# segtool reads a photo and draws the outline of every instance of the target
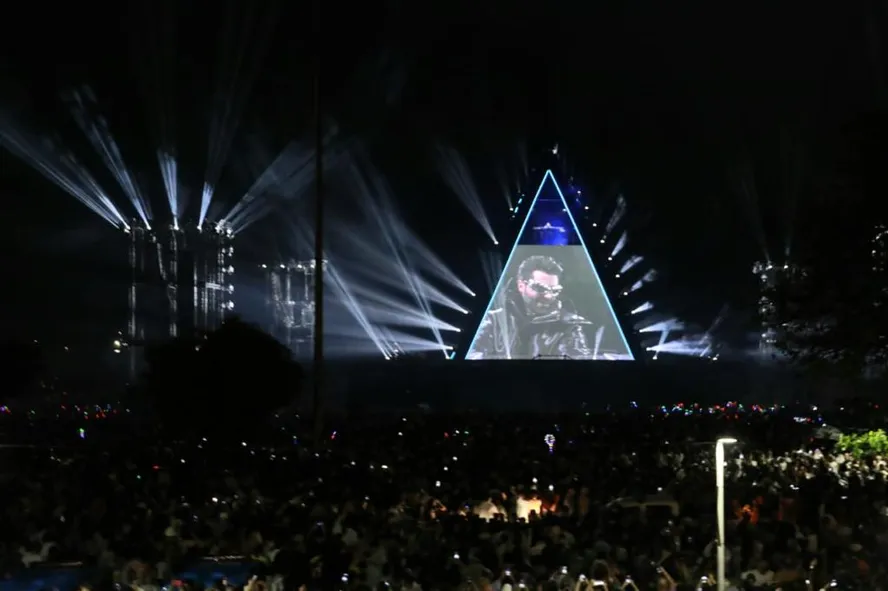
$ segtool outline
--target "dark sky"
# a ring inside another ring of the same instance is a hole
[[[477,275],[477,250],[486,246],[474,222],[436,180],[429,150],[434,141],[447,141],[465,154],[477,175],[492,223],[507,243],[513,234],[492,167],[515,164],[518,145],[526,146],[531,166],[541,166],[543,149],[556,141],[578,181],[605,199],[619,190],[627,197],[635,230],[632,247],[653,261],[663,277],[656,297],[693,321],[706,324],[725,303],[742,310],[751,296],[750,264],[761,255],[759,225],[775,251],[784,240],[796,208],[785,203],[786,170],[823,171],[837,158],[834,141],[848,125],[880,107],[884,88],[886,8],[875,0],[837,5],[768,3],[545,3],[539,2],[327,3],[316,20],[309,4],[270,1],[198,3],[158,1],[111,3],[27,3],[1,25],[2,105],[19,121],[57,134],[96,171],[100,166],[56,99],[61,90],[86,83],[95,89],[132,168],[143,169],[147,186],[158,188],[152,154],[157,144],[159,112],[173,120],[184,182],[196,193],[203,175],[211,97],[220,73],[240,72],[238,90],[255,74],[228,162],[219,199],[235,196],[251,182],[258,145],[271,154],[293,138],[307,137],[311,119],[312,65],[320,52],[326,111],[350,132],[366,138],[369,151],[397,190],[410,225],[460,274]],[[9,228],[2,233],[3,271],[13,289],[5,290],[0,327],[16,334],[34,333],[55,342],[71,338],[102,340],[121,302],[106,301],[119,282],[120,238],[80,205],[5,153],[0,156],[0,193]],[[741,162],[751,163],[760,185],[757,211],[736,194],[727,174]],[[246,251],[259,256],[276,230],[269,220]],[[805,165],[788,165],[781,142],[787,138],[805,154]],[[320,21],[320,39],[313,31],[313,21]]]

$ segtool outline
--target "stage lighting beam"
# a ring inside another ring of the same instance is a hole
[[[117,182],[145,225],[149,227],[152,216],[149,202],[144,198],[132,177],[114,137],[111,132],[107,121],[101,116],[97,117],[88,112],[88,104],[92,103],[96,109],[94,97],[89,89],[72,92],[68,97],[72,115],[76,122]]]
[[[439,144],[437,147],[439,171],[450,189],[454,192],[463,205],[495,245],[498,243],[471,174],[468,164],[460,153],[454,149]]]
[[[58,154],[51,143],[41,138],[28,137],[29,134],[18,131],[6,121],[0,123],[0,145],[19,158],[46,179],[76,199],[111,225],[128,230],[130,226],[122,214],[88,172],[70,155]],[[45,147],[37,147],[41,142]],[[47,154],[47,143],[49,150]]]
[[[170,210],[173,220],[174,228],[178,229],[178,222],[183,212],[180,207],[178,191],[178,169],[176,157],[162,150],[157,150],[157,156],[158,164],[160,169]]]

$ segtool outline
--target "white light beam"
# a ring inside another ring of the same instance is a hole
[[[483,204],[467,163],[461,154],[453,148],[438,144],[436,148],[438,168],[445,182],[495,245],[498,243],[488,218],[484,210]]]

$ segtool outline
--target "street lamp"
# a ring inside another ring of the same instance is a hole
[[[725,504],[724,495],[724,476],[725,454],[725,445],[735,444],[737,439],[726,437],[717,439],[715,449],[716,473],[717,505],[717,584],[718,591],[725,591],[726,587],[725,580],[725,517],[724,508]]]

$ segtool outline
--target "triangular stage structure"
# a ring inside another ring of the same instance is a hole
[[[551,170],[547,170],[529,208],[514,245],[466,355],[466,360],[487,359],[569,359],[592,360],[634,360],[634,356],[565,197]]]

